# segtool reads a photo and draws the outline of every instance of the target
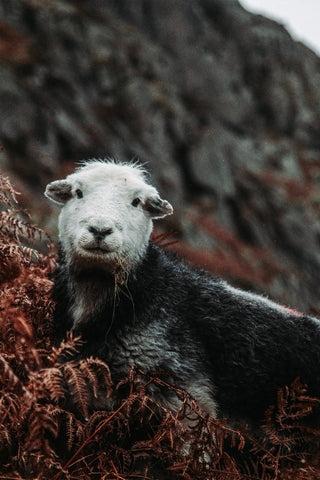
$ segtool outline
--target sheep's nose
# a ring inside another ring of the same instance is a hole
[[[113,229],[111,228],[101,228],[90,226],[88,228],[89,232],[93,234],[96,240],[102,240],[104,237],[109,235],[113,233]]]

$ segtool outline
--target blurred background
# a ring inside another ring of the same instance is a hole
[[[0,167],[21,193],[21,204],[31,211],[33,222],[42,225],[54,235],[57,213],[42,196],[46,183],[72,171],[76,162],[82,159],[112,157],[122,160],[138,159],[146,164],[162,194],[175,205],[175,215],[157,224],[157,234],[168,232],[167,242],[175,241],[170,247],[194,263],[201,266],[241,287],[253,289],[285,304],[320,315],[320,59],[314,51],[292,37],[283,25],[244,8],[261,9],[269,1],[204,0],[0,0]]]

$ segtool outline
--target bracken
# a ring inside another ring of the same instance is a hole
[[[40,479],[44,480],[81,479],[167,479],[200,480],[291,479],[308,480],[320,478],[319,451],[320,431],[299,423],[320,400],[308,397],[306,387],[297,380],[290,388],[286,387],[279,392],[277,405],[269,409],[259,432],[253,433],[244,425],[233,428],[225,422],[208,417],[188,394],[167,382],[164,373],[159,372],[146,376],[141,371],[130,370],[126,379],[114,386],[107,365],[98,359],[77,360],[77,350],[82,340],[71,335],[58,346],[51,343],[51,327],[53,308],[50,276],[55,265],[55,256],[50,242],[45,233],[27,222],[26,215],[17,208],[16,193],[7,178],[0,176],[0,285],[0,479]],[[179,412],[171,412],[148,396],[151,387],[171,390],[182,402]],[[96,411],[92,406],[101,394],[110,399],[110,411]],[[30,246],[35,240],[46,244],[47,254],[40,253]],[[160,235],[159,241],[167,240],[165,235]]]

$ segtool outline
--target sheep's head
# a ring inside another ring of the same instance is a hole
[[[120,269],[127,272],[138,263],[146,251],[152,229],[152,220],[170,215],[173,211],[172,206],[165,200],[161,199],[156,189],[146,182],[145,172],[140,166],[129,164],[119,164],[109,161],[90,161],[63,180],[58,180],[48,184],[45,193],[47,197],[62,207],[59,219],[59,238],[68,264],[81,270],[94,267],[105,269],[114,273]]]

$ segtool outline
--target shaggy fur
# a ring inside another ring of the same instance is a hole
[[[126,283],[116,284],[114,272],[96,263],[75,268],[67,259],[63,243],[60,258],[60,263],[56,273],[54,297],[56,301],[55,322],[57,340],[63,338],[68,330],[72,329],[83,336],[85,342],[80,353],[80,357],[99,356],[107,362],[116,381],[126,374],[131,365],[147,371],[166,371],[170,373],[172,381],[189,391],[209,413],[257,423],[262,419],[264,411],[275,402],[277,389],[289,384],[297,377],[309,385],[311,393],[320,395],[320,323],[314,318],[296,314],[262,297],[238,290],[204,272],[188,266],[176,257],[149,243],[143,257],[127,273]],[[174,407],[174,400],[159,391],[154,393],[164,402]],[[81,311],[81,321],[77,321],[77,311]]]

